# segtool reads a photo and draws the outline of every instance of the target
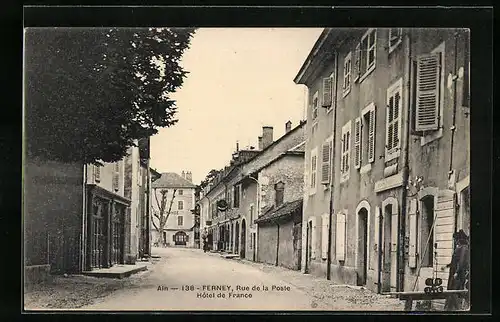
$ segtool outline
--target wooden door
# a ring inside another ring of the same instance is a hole
[[[293,247],[295,259],[295,265],[297,270],[301,270],[302,249],[302,223],[296,223],[298,224],[294,224],[293,231]]]
[[[122,206],[116,205],[114,208],[112,219],[112,251],[111,264],[119,264],[123,263],[123,257],[124,235],[124,210]]]
[[[93,211],[91,217],[91,223],[92,227],[91,234],[91,265],[90,263],[91,268],[100,268],[104,267],[104,255],[105,233],[105,213],[107,210],[102,200],[96,198],[93,207]]]

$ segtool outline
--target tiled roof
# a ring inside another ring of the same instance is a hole
[[[302,212],[302,198],[294,201],[283,204],[277,208],[273,207],[274,206],[268,207],[263,211],[263,215],[259,217],[259,218],[255,220],[256,223],[269,221],[288,216],[298,211]]]
[[[160,178],[156,180],[152,183],[152,187],[155,188],[195,188],[196,186],[176,173],[170,172],[166,172],[168,173],[162,173]]]

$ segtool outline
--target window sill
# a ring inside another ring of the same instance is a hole
[[[349,87],[349,88],[343,91],[343,98],[344,98],[350,93],[351,89],[351,87]]]
[[[387,162],[397,158],[400,156],[400,150],[399,148],[393,151],[386,151],[385,158],[384,158],[386,163]]]
[[[421,146],[423,146],[440,138],[443,136],[443,129],[442,127],[438,129],[440,130],[435,131],[432,133],[428,135],[421,137]]]
[[[359,82],[360,83],[372,73],[375,68],[376,64],[375,63],[360,77]]]
[[[363,174],[367,173],[371,171],[372,167],[371,163],[369,163],[365,165],[360,168],[360,173]]]

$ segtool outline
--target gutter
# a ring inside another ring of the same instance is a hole
[[[411,30],[409,33],[405,35],[404,41],[405,47],[405,57],[406,61],[405,68],[406,82],[404,85],[404,90],[406,99],[407,113],[407,118],[405,136],[405,141],[403,155],[403,174],[401,210],[398,217],[399,237],[399,241],[397,247],[397,268],[398,266],[396,291],[399,292],[404,289],[405,261],[404,262],[405,252],[405,239],[406,227],[407,205],[407,198],[408,190],[407,190],[409,175],[409,157],[410,135],[410,130],[411,108],[412,100],[410,96],[410,86],[413,75],[411,71],[412,62],[411,57]]]
[[[458,76],[457,63],[458,37],[459,31],[456,31],[454,35],[455,40],[454,47],[454,69],[453,74],[454,72],[453,79],[453,103],[452,124],[450,129],[451,131],[450,156],[449,170],[448,177],[449,179],[453,171],[453,157],[454,139],[456,127],[455,125],[456,121],[457,97],[457,80]]]

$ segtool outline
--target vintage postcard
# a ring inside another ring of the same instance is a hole
[[[401,28],[171,28],[167,26],[150,28],[24,28],[24,222],[24,310],[149,311],[469,311],[470,164],[470,33],[468,29]]]

